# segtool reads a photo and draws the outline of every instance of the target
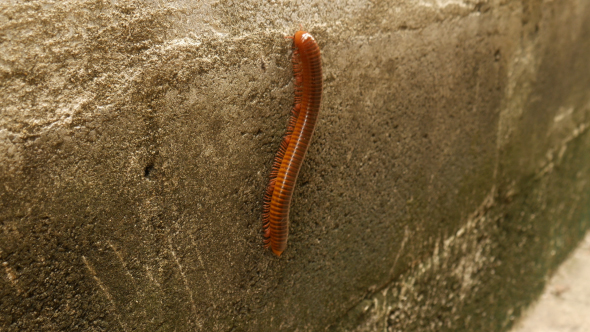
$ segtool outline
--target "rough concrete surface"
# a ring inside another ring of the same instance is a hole
[[[590,231],[581,244],[566,261],[562,264],[551,278],[538,302],[532,305],[523,315],[511,331],[516,332],[577,332],[590,331]]]
[[[97,0],[15,1],[0,2],[0,330],[13,331],[504,331],[543,288],[546,276],[572,251],[590,225],[590,2],[583,0],[474,0],[138,1]],[[322,49],[325,86],[319,122],[293,197],[289,246],[279,259],[261,247],[261,203],[271,163],[285,129],[293,98],[289,42],[284,39],[301,24],[316,37]]]

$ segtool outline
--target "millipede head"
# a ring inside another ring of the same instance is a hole
[[[301,30],[299,31],[297,31],[294,36],[294,41],[295,45],[297,48],[301,48],[302,47],[304,42],[309,39],[315,40],[313,36],[309,33],[305,31]]]

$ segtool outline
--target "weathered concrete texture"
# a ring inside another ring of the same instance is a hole
[[[0,328],[4,331],[385,331],[503,331],[543,288],[545,277],[571,250],[590,226],[590,2],[583,0],[502,0],[246,1],[132,1],[72,0],[68,1],[5,1],[0,4],[0,263]],[[289,43],[283,39],[301,24],[318,38],[323,53],[325,92],[319,124],[293,199],[290,245],[280,259],[261,248],[261,201],[272,161],[285,127],[293,96]]]

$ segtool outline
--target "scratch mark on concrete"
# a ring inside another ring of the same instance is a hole
[[[111,241],[107,241],[108,243],[108,244],[115,253],[118,258],[123,266],[126,273],[131,279],[135,281],[135,279],[131,274],[127,267],[126,263],[123,258],[121,254],[114,246]],[[135,283],[132,284],[135,286]]]
[[[390,276],[393,276],[394,271],[395,273],[395,268],[400,257],[404,249],[410,234],[408,227],[406,227],[404,233],[404,237],[402,241],[402,243],[394,261],[394,263],[391,269],[390,270]]]
[[[189,286],[188,280],[185,275],[184,270],[173,248],[172,243],[170,238],[168,238],[170,252],[176,263],[179,269],[182,278],[191,303],[191,307],[194,316],[199,328],[203,327],[202,326],[202,323],[198,321],[198,317],[197,312],[196,305],[194,301],[193,294]]]
[[[554,117],[554,121],[555,123],[560,122],[566,118],[571,116],[573,114],[574,108],[572,107],[566,108],[562,107],[558,110],[558,114]]]
[[[586,132],[590,127],[590,123],[582,123],[573,128],[570,134],[563,138],[557,146],[552,147],[547,151],[546,156],[536,173],[535,177],[540,178],[552,172],[556,165],[560,164],[567,148],[568,144],[575,139]]]
[[[432,256],[420,263],[410,275],[402,276],[400,280],[391,280],[373,294],[371,300],[363,300],[348,311],[352,311],[355,307],[360,309],[367,318],[362,325],[358,326],[354,331],[376,331],[378,326],[387,326],[387,319],[395,308],[399,308],[401,312],[409,311],[408,307],[415,305],[410,295],[415,292],[416,285],[427,275],[441,269],[449,269],[462,285],[457,297],[460,302],[465,300],[467,294],[475,289],[479,281],[477,271],[495,259],[491,254],[491,249],[492,244],[489,239],[480,240],[478,236],[486,225],[493,222],[494,218],[488,215],[488,211],[495,203],[496,188],[492,187],[489,193],[475,210],[469,215],[466,223],[455,234],[442,240],[442,244],[437,244]],[[461,253],[462,258],[458,263],[452,259],[457,253]]]
[[[125,323],[122,321],[121,316],[118,312],[117,307],[112,296],[107,288],[97,275],[96,271],[94,269],[88,262],[85,256],[82,256],[83,261],[90,273],[97,283],[99,287],[104,293],[107,298],[111,304],[113,308],[113,312],[118,322],[121,326],[125,332],[129,331]]]
[[[214,299],[213,294],[213,288],[208,275],[207,270],[205,267],[204,262],[202,258],[201,252],[198,247],[194,239],[191,234],[190,237],[195,249],[196,254],[197,252],[197,257],[201,265],[205,279],[206,282],[208,286],[208,291],[210,298],[211,302],[213,303],[213,307],[215,307]]]
[[[151,266],[145,265],[146,273],[147,275],[150,280],[151,281],[159,287],[161,287],[157,280],[154,276],[152,272]]]

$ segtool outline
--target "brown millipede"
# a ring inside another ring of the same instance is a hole
[[[320,49],[313,36],[307,32],[299,30],[291,37],[285,37],[293,39],[293,54],[292,59],[295,82],[295,101],[286,132],[273,163],[269,182],[264,199],[262,220],[263,218],[264,242],[266,248],[270,247],[276,255],[280,256],[287,246],[289,223],[289,210],[296,180],[313,134],[319,112],[322,92],[322,73]]]

